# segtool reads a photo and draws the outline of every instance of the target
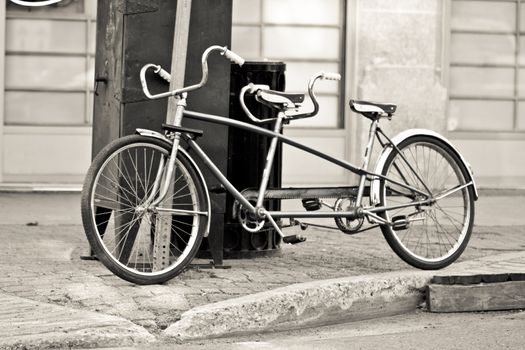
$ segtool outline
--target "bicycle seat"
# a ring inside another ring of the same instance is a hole
[[[274,105],[278,108],[286,107],[289,108],[295,108],[299,106],[304,100],[305,96],[304,94],[288,93],[281,92],[272,90],[260,90],[257,95],[257,98],[261,99],[263,103],[264,102]]]
[[[397,106],[393,104],[385,103],[379,103],[364,101],[350,100],[350,105],[351,109],[355,112],[363,115],[369,118],[377,118],[383,116],[391,116],[395,113]]]

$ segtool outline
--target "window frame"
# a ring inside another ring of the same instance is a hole
[[[448,92],[447,101],[447,120],[450,120],[450,105],[452,100],[467,101],[491,100],[494,101],[511,101],[513,106],[512,125],[512,130],[470,130],[466,129],[448,130],[448,132],[453,138],[470,139],[497,139],[517,140],[525,139],[525,129],[518,129],[518,122],[520,110],[520,102],[525,104],[525,92],[523,97],[519,97],[520,69],[525,70],[525,63],[520,64],[520,51],[525,54],[525,47],[520,46],[520,37],[525,39],[525,29],[521,29],[520,22],[523,20],[521,11],[525,5],[525,0],[446,0],[443,15],[444,30],[443,47],[446,62],[444,74],[445,78],[444,82]],[[513,35],[515,40],[514,63],[453,63],[451,58],[452,50],[452,34],[458,34]],[[456,95],[451,93],[451,72],[453,67],[472,68],[513,68],[513,96],[498,97],[492,96],[470,96]],[[453,29],[452,24],[453,13],[452,12],[453,2],[460,2],[477,2],[506,3],[516,4],[516,21],[515,28],[509,31],[499,30],[487,30]]]
[[[248,59],[260,59],[264,57],[265,48],[264,43],[265,28],[274,27],[301,28],[318,28],[337,29],[339,33],[338,48],[339,55],[337,59],[309,58],[275,57],[271,57],[271,60],[282,61],[287,64],[290,63],[324,63],[337,64],[339,68],[339,72],[343,78],[339,84],[338,92],[316,92],[316,96],[321,97],[338,97],[336,126],[294,126],[292,122],[288,129],[294,129],[309,130],[313,129],[320,130],[345,130],[347,122],[344,117],[346,109],[345,107],[346,85],[343,79],[346,75],[347,33],[347,24],[348,20],[347,15],[348,4],[349,0],[340,0],[339,5],[339,24],[299,24],[290,22],[270,23],[264,21],[264,2],[267,0],[259,0],[259,11],[260,15],[258,21],[249,21],[237,22],[234,17],[231,27],[259,28],[259,48],[257,57],[244,57]]]
[[[21,51],[5,49],[4,53],[6,60],[8,56],[30,56],[35,57],[42,56],[65,57],[79,57],[84,58],[86,75],[94,67],[95,55],[93,44],[96,38],[96,31],[91,30],[96,27],[96,6],[89,6],[93,0],[82,0],[84,4],[84,9],[83,13],[59,13],[51,11],[47,12],[32,12],[14,11],[5,9],[5,17],[6,23],[10,20],[23,19],[21,20],[83,22],[85,27],[85,50],[81,53],[51,52],[53,53],[27,50]],[[85,85],[81,88],[47,87],[29,88],[21,87],[14,88],[4,87],[4,95],[8,92],[35,92],[80,93],[84,93],[83,123],[51,123],[41,122],[20,124],[14,123],[7,123],[5,114],[4,117],[4,125],[8,127],[81,127],[92,126],[93,116],[94,77],[88,76]]]

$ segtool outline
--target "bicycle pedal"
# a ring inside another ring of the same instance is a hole
[[[288,236],[284,236],[283,238],[283,242],[289,244],[294,244],[301,243],[305,241],[306,241],[306,237],[299,235],[290,235]]]
[[[321,201],[317,198],[303,198],[302,201],[303,207],[308,211],[315,211],[321,209],[322,203],[321,205]]]
[[[392,228],[395,230],[404,230],[408,229],[409,223],[408,219],[406,215],[401,215],[399,216],[394,216],[391,221],[392,221]]]

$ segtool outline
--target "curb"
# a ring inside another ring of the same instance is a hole
[[[180,340],[190,340],[230,336],[244,334],[312,327],[334,323],[339,323],[391,316],[414,311],[425,299],[426,288],[434,276],[456,274],[518,272],[525,272],[525,250],[489,256],[474,260],[460,262],[439,271],[406,270],[300,283],[276,289],[197,307],[182,314],[180,320],[167,328],[162,335]]]
[[[407,271],[384,273],[302,283],[198,307],[183,313],[180,320],[169,327],[164,332],[165,337],[187,340],[210,338],[276,330],[283,330],[382,317],[405,313],[413,310],[423,302],[425,287],[436,272],[407,270]]]

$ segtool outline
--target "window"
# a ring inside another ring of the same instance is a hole
[[[266,59],[274,61],[282,61],[286,63],[286,91],[306,92],[309,78],[317,72],[322,71],[343,73],[344,64],[344,14],[345,0],[233,0],[232,48],[247,59],[257,60]],[[315,85],[320,107],[319,115],[314,118],[294,122],[291,126],[308,127],[337,128],[343,127],[343,120],[340,112],[343,111],[342,88],[344,84],[331,81],[321,81]],[[304,105],[304,109],[310,109],[309,99]]]
[[[87,125],[91,124],[96,24],[96,0],[65,0],[56,4],[43,7],[24,7],[11,2],[6,2],[7,16],[6,22],[5,125]]]
[[[451,17],[450,77],[449,131],[518,132],[525,132],[525,0],[452,0]]]

